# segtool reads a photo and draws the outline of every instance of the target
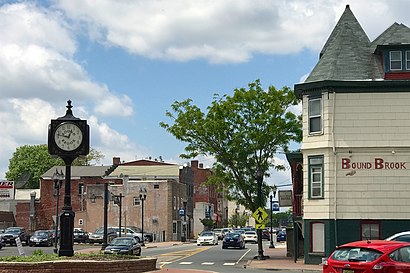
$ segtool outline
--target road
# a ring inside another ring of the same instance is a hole
[[[222,273],[233,273],[266,272],[266,269],[246,268],[247,261],[253,259],[257,254],[257,244],[247,244],[245,249],[221,249],[221,241],[219,245],[211,246],[198,246],[194,243],[151,248],[149,247],[143,248],[142,256],[149,256],[157,258],[157,268],[168,269],[190,269],[203,270]],[[53,253],[54,247],[34,247],[22,246],[26,255],[30,255],[36,250],[41,250],[45,253],[49,254]],[[16,246],[6,246],[0,250],[0,256],[15,256],[19,255],[18,250]],[[97,244],[93,245],[85,244],[74,244],[74,251],[85,249],[95,248],[97,251],[101,249],[101,245]],[[285,270],[283,273],[300,273],[300,271]],[[282,270],[277,270],[276,273],[281,273]],[[264,244],[269,244],[269,242],[264,241]]]
[[[262,272],[267,270],[250,269],[245,266],[248,261],[257,255],[257,244],[247,244],[245,249],[222,249],[221,244],[214,246],[196,246],[196,244],[186,244],[182,245],[162,248],[145,249],[143,253],[144,256],[153,256],[158,258],[157,264],[157,268],[189,269],[204,270],[227,273],[254,272]]]

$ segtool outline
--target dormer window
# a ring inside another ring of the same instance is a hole
[[[402,70],[402,51],[390,51],[390,69],[391,71],[395,71]]]
[[[386,52],[386,56],[385,54],[386,59],[385,66],[386,64],[385,70],[387,73],[390,72],[409,72],[410,70],[410,50],[402,49],[394,49],[396,50],[391,50]]]
[[[410,50],[406,50],[408,51],[405,51],[406,59],[406,70],[410,70]]]

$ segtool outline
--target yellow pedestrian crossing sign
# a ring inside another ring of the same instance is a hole
[[[265,224],[261,224],[257,223],[256,225],[255,223],[255,228],[258,229],[265,229]]]
[[[259,207],[252,215],[256,222],[259,223],[263,222],[268,216],[268,215],[262,207]]]

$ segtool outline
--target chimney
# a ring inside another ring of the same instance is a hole
[[[121,163],[120,157],[113,157],[113,165],[120,165]]]
[[[191,168],[196,168],[197,170],[198,166],[198,160],[192,160],[191,163]]]

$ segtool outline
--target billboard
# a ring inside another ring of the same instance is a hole
[[[14,198],[14,181],[0,181],[0,200],[13,200]]]

